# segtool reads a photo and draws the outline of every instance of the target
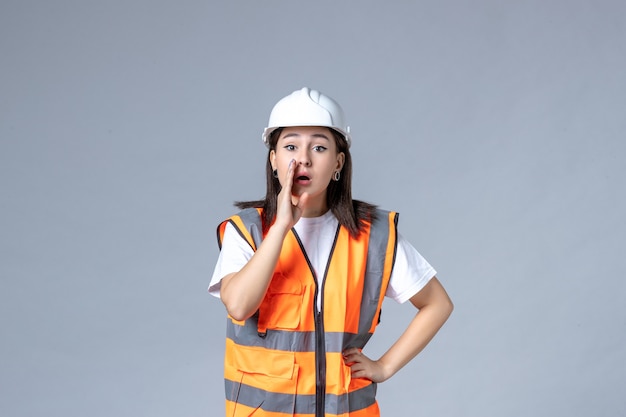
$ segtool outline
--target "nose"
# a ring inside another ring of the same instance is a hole
[[[307,167],[311,165],[311,160],[309,154],[305,149],[298,154],[297,159],[297,164],[302,166],[306,166]]]

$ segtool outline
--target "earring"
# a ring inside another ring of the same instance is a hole
[[[333,176],[333,178],[335,181],[339,181],[340,177],[340,171],[338,170],[337,172],[336,170]]]
[[[274,169],[272,173],[274,178],[278,178],[278,176],[277,169]]]

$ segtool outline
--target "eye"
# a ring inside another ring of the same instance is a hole
[[[284,148],[285,149],[289,151],[291,151],[295,150],[295,146],[290,144],[291,145],[285,145]]]
[[[326,150],[327,150],[326,146],[318,145],[313,147],[313,150],[317,152],[322,152]]]

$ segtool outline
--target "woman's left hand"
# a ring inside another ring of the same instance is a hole
[[[372,360],[362,353],[361,349],[355,348],[350,348],[343,352],[344,363],[351,368],[351,374],[352,378],[362,378],[370,380],[377,383],[383,382],[389,378],[385,371],[383,364],[379,361]]]
[[[445,290],[436,277],[432,277],[428,284],[410,299],[411,303],[415,306],[418,312],[403,333],[380,359],[373,361],[366,356],[357,348],[346,349],[343,353],[344,363],[352,368],[352,378],[362,378],[369,379],[375,382],[382,382],[390,378],[420,352],[424,348],[445,322],[452,311],[453,306]]]

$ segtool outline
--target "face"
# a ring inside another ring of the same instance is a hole
[[[282,130],[276,144],[276,148],[270,152],[270,161],[273,169],[277,170],[279,182],[283,185],[290,161],[294,160],[296,164],[293,182],[292,194],[298,196],[307,191],[311,199],[320,210],[326,210],[326,190],[335,172],[342,169],[345,156],[342,152],[338,152],[334,137],[330,129],[323,127],[308,127],[287,127]]]

